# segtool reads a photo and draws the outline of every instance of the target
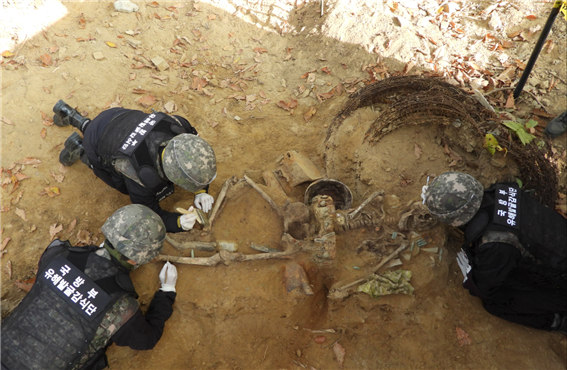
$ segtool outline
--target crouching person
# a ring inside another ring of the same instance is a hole
[[[447,172],[435,178],[428,187],[424,187],[424,202],[431,213],[437,216],[439,220],[464,231],[465,243],[457,256],[457,262],[464,276],[463,285],[471,294],[481,298],[485,309],[493,315],[518,324],[542,330],[567,333],[567,220],[557,213],[533,199],[515,183],[497,183],[484,191],[482,184],[468,174],[456,172]]]
[[[128,205],[115,212],[101,228],[106,239],[101,246],[73,247],[66,241],[54,240],[40,258],[36,280],[32,288],[12,314],[1,323],[1,370],[48,369],[103,369],[108,365],[105,352],[113,342],[120,346],[128,346],[137,350],[152,349],[161,338],[166,320],[172,315],[175,298],[176,268],[167,262],[160,273],[161,289],[155,295],[145,316],[140,310],[135,290],[129,275],[130,271],[153,260],[161,251],[166,233],[163,221],[156,213],[141,205]]]

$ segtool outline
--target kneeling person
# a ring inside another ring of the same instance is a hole
[[[515,183],[497,183],[484,191],[482,184],[468,174],[456,172],[447,172],[435,178],[424,190],[424,202],[430,212],[449,225],[458,227],[464,231],[465,243],[457,256],[457,261],[464,276],[463,285],[471,294],[481,298],[485,309],[492,314],[509,321],[541,330],[567,332],[567,220],[557,213],[533,199]]]
[[[173,312],[172,306],[176,298],[175,287],[177,272],[174,266],[167,263],[160,272],[161,288],[155,295],[145,316],[140,311],[136,293],[128,273],[140,265],[148,263],[160,253],[166,233],[164,225],[159,216],[143,205],[128,205],[115,212],[101,228],[106,238],[102,246],[73,247],[66,241],[55,240],[47,248],[40,259],[36,281],[30,291],[11,315],[2,322],[1,333],[1,358],[2,370],[48,369],[101,369],[107,366],[105,351],[113,342],[120,346],[128,346],[137,350],[152,349],[162,336],[165,322]]]
[[[180,116],[170,116],[162,112],[147,114],[141,111],[121,108],[113,108],[102,112],[91,121],[60,100],[54,107],[54,123],[59,126],[71,125],[77,128],[84,134],[83,139],[76,131],[65,141],[65,146],[60,155],[60,162],[68,167],[80,159],[92,169],[96,176],[112,187],[130,196],[132,203],[148,206],[162,218],[168,232],[179,232],[192,229],[197,217],[193,214],[183,214],[162,210],[158,203],[173,193],[175,184],[188,191],[195,193],[194,205],[205,212],[209,212],[215,199],[207,193],[210,183],[216,178],[216,161],[213,149],[206,141],[199,137],[197,132],[186,119]]]

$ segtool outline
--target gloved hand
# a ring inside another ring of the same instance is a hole
[[[191,230],[196,222],[197,216],[194,212],[189,214],[184,214],[179,218],[180,222],[180,224],[183,230]],[[189,212],[193,211],[193,206],[188,209]]]
[[[456,256],[457,262],[458,264],[464,277],[463,283],[467,280],[467,276],[470,271],[472,268],[469,263],[468,257],[465,252],[461,249],[461,251],[457,253],[457,258]]]
[[[161,271],[159,275],[161,286],[160,290],[166,292],[175,292],[175,286],[177,279],[178,273],[177,275],[177,270],[175,266],[169,262],[166,262]]]
[[[210,195],[206,193],[200,193],[195,195],[194,204],[197,208],[202,210],[203,212],[208,213],[212,207],[212,205],[214,202],[214,198]]]

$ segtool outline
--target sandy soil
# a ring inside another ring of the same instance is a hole
[[[2,241],[9,239],[2,247],[2,317],[8,316],[25,294],[21,283],[35,276],[37,260],[53,235],[73,243],[99,243],[104,239],[99,229],[107,217],[130,200],[96,178],[81,162],[63,170],[57,157],[72,129],[49,125],[53,105],[61,98],[91,118],[112,105],[149,111],[168,109],[187,118],[216,151],[219,175],[209,190],[214,196],[228,177],[247,175],[261,185],[264,170],[276,170],[283,154],[294,149],[307,156],[321,172],[346,184],[352,191],[354,207],[376,190],[385,190],[385,212],[396,219],[407,203],[417,199],[428,176],[455,169],[471,173],[486,185],[519,177],[515,164],[504,158],[494,159],[473,140],[461,154],[477,166],[453,165],[439,144],[436,125],[402,127],[372,146],[362,140],[380,107],[359,109],[344,122],[329,149],[324,145],[329,124],[349,95],[372,79],[367,67],[379,65],[385,71],[375,79],[401,73],[411,61],[414,66],[408,73],[438,73],[467,89],[501,80],[497,87],[514,86],[529,56],[551,9],[551,3],[524,1],[477,2],[453,1],[439,13],[439,1],[326,1],[322,17],[319,1],[207,1],[195,2],[147,2],[135,13],[117,13],[110,2],[62,2],[68,13],[36,34],[25,35],[23,23],[2,21],[2,49],[12,52],[2,58],[2,159],[2,178]],[[290,260],[240,262],[212,267],[178,265],[179,277],[174,312],[156,349],[142,352],[114,346],[107,351],[113,369],[340,369],[332,347],[336,341],[345,349],[344,368],[353,369],[563,369],[566,362],[557,353],[561,336],[508,323],[484,312],[480,302],[461,287],[462,276],[453,258],[461,240],[457,232],[438,226],[423,233],[442,253],[418,252],[401,267],[412,272],[413,295],[391,295],[375,300],[360,292],[340,301],[326,298],[332,285],[364,277],[381,259],[371,252],[356,253],[361,242],[382,233],[370,227],[338,234],[337,254],[332,264],[318,265],[305,253],[292,258],[304,268],[315,295],[309,296],[286,292],[284,271]],[[510,90],[490,95],[491,103],[513,119],[537,119],[542,125],[566,109],[566,21],[558,18],[525,89],[532,93],[523,95],[511,109],[504,108]],[[283,226],[269,205],[251,188],[228,200],[208,239],[236,242],[243,253],[252,254],[251,243],[278,248]],[[140,268],[132,274],[144,310],[159,287],[158,274],[163,263],[154,262]],[[2,2],[6,16],[47,14],[59,2]],[[193,201],[192,195],[180,189],[162,203],[163,208],[188,207]],[[466,146],[467,132],[449,126],[444,133]],[[565,135],[555,140],[556,161],[565,162]],[[307,184],[300,184],[287,195],[293,201],[302,201]],[[470,344],[459,342],[456,327],[469,334]],[[156,99],[150,107],[139,105],[139,99],[151,95]],[[164,254],[187,256],[166,243]],[[298,101],[293,113],[281,108],[293,99]],[[565,186],[560,184],[560,207],[564,202]],[[151,62],[158,56],[166,61],[158,67]],[[311,109],[317,109],[309,121],[303,116]],[[188,237],[207,239],[196,230]],[[327,339],[321,344],[313,339],[322,335]],[[558,174],[564,185],[565,173]]]

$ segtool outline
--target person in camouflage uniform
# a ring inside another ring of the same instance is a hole
[[[174,184],[188,191],[195,193],[194,206],[207,213],[211,209],[214,199],[208,192],[209,184],[216,178],[216,161],[213,149],[206,141],[199,137],[197,132],[186,119],[180,116],[170,116],[161,112],[147,114],[140,111],[121,108],[113,108],[102,112],[91,121],[60,100],[54,107],[54,123],[60,127],[70,125],[77,128],[83,133],[84,137],[75,132],[65,141],[65,146],[60,155],[60,162],[68,167],[80,159],[92,169],[96,176],[112,187],[130,196],[132,203],[146,205],[161,216],[168,232],[179,232],[189,230],[194,226],[197,216],[193,213],[183,214],[162,210],[158,203],[174,192]]]
[[[160,273],[161,288],[155,295],[145,315],[140,311],[135,290],[129,276],[130,271],[153,260],[161,251],[166,232],[163,222],[159,216],[147,207],[140,205],[128,205],[115,212],[103,225],[102,231],[106,238],[100,246],[73,247],[67,242],[56,240],[51,243],[40,258],[36,280],[31,290],[9,317],[2,322],[1,345],[1,370],[102,369],[108,365],[105,353],[107,348],[113,343],[139,350],[152,349],[162,336],[165,322],[173,312],[172,306],[176,298],[175,287],[177,276],[176,268],[167,262]]]
[[[471,294],[481,298],[485,309],[492,314],[512,322],[542,330],[567,332],[567,219],[533,199],[515,183],[497,183],[484,191],[482,184],[468,174],[456,172],[447,172],[435,178],[428,186],[424,186],[422,196],[429,211],[441,221],[464,231],[465,242],[456,259],[464,277],[463,285]]]

